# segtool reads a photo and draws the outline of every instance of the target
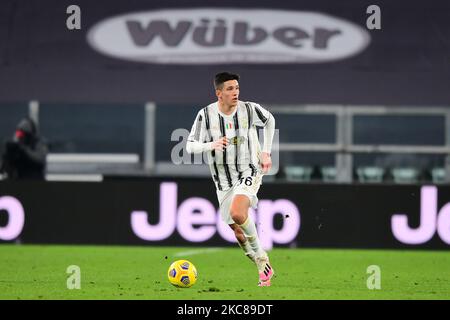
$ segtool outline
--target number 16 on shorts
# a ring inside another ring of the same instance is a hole
[[[239,185],[242,185],[244,182],[246,186],[251,186],[253,182],[251,176],[247,177],[243,177],[239,179]]]

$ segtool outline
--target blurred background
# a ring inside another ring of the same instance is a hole
[[[193,189],[206,190],[202,195],[215,204],[215,197],[208,167],[204,165],[175,164],[171,154],[184,146],[182,138],[171,136],[176,129],[189,130],[199,109],[215,101],[212,80],[215,73],[226,70],[240,74],[241,100],[259,102],[275,116],[279,133],[279,166],[274,175],[266,176],[261,196],[266,199],[288,198],[305,212],[305,229],[318,230],[319,224],[338,229],[340,225],[332,223],[332,212],[367,211],[355,204],[350,208],[347,200],[358,198],[359,192],[373,196],[363,204],[378,203],[377,193],[393,197],[380,203],[390,208],[374,209],[381,228],[390,228],[390,216],[397,211],[418,215],[421,185],[437,185],[440,189],[439,205],[445,204],[446,185],[450,180],[450,3],[443,1],[337,1],[229,1],[220,4],[207,1],[118,1],[4,0],[0,7],[0,153],[5,153],[9,141],[17,134],[17,125],[25,116],[33,119],[46,145],[44,179],[49,182],[64,181],[59,187],[8,182],[8,174],[2,173],[1,194],[13,194],[24,203],[41,192],[49,199],[58,194],[67,200],[81,187],[71,182],[98,183],[89,190],[100,190],[90,204],[101,208],[107,193],[123,196],[128,208],[112,205],[128,226],[131,209],[151,209],[158,212],[158,188],[163,181],[175,181],[190,191],[179,191],[179,200],[196,195]],[[330,239],[312,234],[281,241],[279,245],[344,246],[387,247],[402,245],[388,230],[363,242],[359,227],[353,238],[336,242],[337,233],[330,233]],[[67,237],[67,230],[48,238],[36,235],[29,223],[22,235],[22,241],[34,242],[145,243],[127,228],[122,239],[117,235],[79,239]],[[306,194],[332,196],[342,192],[339,203],[308,200],[311,207],[300,200]],[[25,210],[48,213],[62,210],[56,204],[48,211],[29,203]],[[429,246],[446,248],[447,244],[437,236]],[[274,230],[283,230],[283,218],[274,218]],[[174,234],[171,243],[185,243],[184,238]],[[91,211],[78,208],[73,214]],[[413,218],[412,223],[419,226],[419,218]],[[64,187],[72,195],[65,198]],[[67,10],[74,3],[79,9]]]

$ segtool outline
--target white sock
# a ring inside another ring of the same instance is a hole
[[[257,257],[262,257],[266,255],[265,251],[262,248],[260,244],[258,235],[256,230],[256,226],[255,224],[249,215],[246,221],[241,225],[239,225],[243,231],[248,241],[247,242]]]
[[[252,248],[248,240],[246,239],[245,243],[242,244],[239,240],[238,243],[240,247],[241,247],[245,254],[250,260],[254,261],[255,257],[255,253]]]

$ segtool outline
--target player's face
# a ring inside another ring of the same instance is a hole
[[[216,94],[219,100],[224,104],[228,106],[236,106],[238,102],[239,96],[239,84],[237,80],[231,80],[224,82],[222,89],[218,90],[216,90]]]

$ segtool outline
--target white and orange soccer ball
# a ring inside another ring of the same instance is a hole
[[[196,283],[198,275],[196,268],[190,261],[186,260],[177,260],[171,264],[168,270],[168,279],[171,284],[177,287],[182,288],[188,288],[192,286]]]

